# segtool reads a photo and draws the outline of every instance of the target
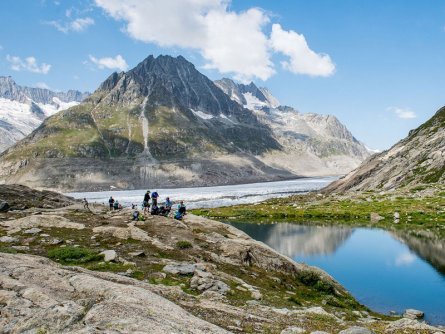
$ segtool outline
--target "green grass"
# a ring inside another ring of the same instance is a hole
[[[80,247],[61,247],[59,248],[55,248],[48,251],[48,256],[49,258],[64,264],[84,264],[90,262],[102,261],[104,256],[99,254],[89,249]]]

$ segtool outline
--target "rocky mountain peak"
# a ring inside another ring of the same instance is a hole
[[[224,78],[223,79],[214,81],[215,85],[216,85],[234,101],[248,109],[254,110],[261,109],[265,107],[270,108],[275,108],[280,105],[279,101],[274,97],[267,88],[258,88],[252,81],[249,85],[235,83],[232,79]]]

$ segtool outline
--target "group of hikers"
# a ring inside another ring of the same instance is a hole
[[[152,215],[157,215],[168,216],[172,209],[174,203],[167,196],[163,205],[158,205],[159,194],[155,191],[151,193],[148,189],[144,196],[142,204],[143,214],[146,215],[149,213]],[[181,200],[173,217],[181,221],[186,213],[186,207],[183,201]],[[110,210],[119,210],[123,208],[121,204],[111,196],[108,202],[109,202]],[[133,214],[133,220],[140,220],[144,217],[138,209],[137,205],[132,204]]]

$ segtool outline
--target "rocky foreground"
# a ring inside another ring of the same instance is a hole
[[[231,226],[189,214],[183,222],[159,216],[149,217],[144,221],[131,222],[131,210],[108,212],[101,206],[92,206],[90,211],[72,200],[63,207],[53,204],[46,202],[47,208],[30,207],[0,214],[0,333],[220,333],[312,333],[316,331],[331,333],[441,333],[445,331],[411,319],[381,317],[356,302],[343,288],[324,272],[290,260]]]

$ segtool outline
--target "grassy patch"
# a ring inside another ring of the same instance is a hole
[[[82,264],[90,262],[99,261],[103,260],[103,255],[99,255],[99,254],[89,249],[80,247],[62,247],[60,248],[55,248],[48,251],[48,256],[49,258],[64,264]]]

